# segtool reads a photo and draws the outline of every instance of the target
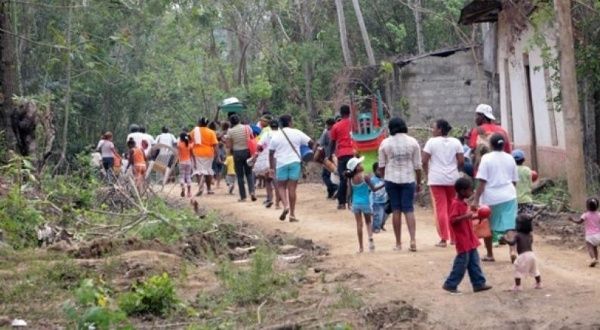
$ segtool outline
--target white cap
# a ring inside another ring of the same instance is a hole
[[[495,120],[495,118],[493,114],[493,111],[491,106],[486,104],[479,104],[476,109],[476,113],[482,114],[483,115],[489,119],[491,120]]]
[[[350,171],[354,171],[359,164],[363,162],[365,158],[363,157],[358,158],[354,157],[348,161],[347,165],[347,169]]]

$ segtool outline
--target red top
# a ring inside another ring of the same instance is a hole
[[[452,229],[455,236],[455,245],[457,253],[459,254],[467,252],[477,248],[480,244],[479,240],[474,231],[472,221],[467,219],[458,221],[454,221],[452,220],[467,213],[469,209],[468,203],[455,197],[452,202],[449,215]]]
[[[492,123],[486,123],[472,129],[469,136],[469,147],[473,149],[477,148],[476,147],[478,134],[478,128],[483,129],[486,134],[499,133],[503,135],[505,139],[504,150],[505,152],[510,153],[512,152],[512,147],[508,137],[506,130],[499,125]]]
[[[344,156],[354,156],[354,150],[352,141],[351,136],[351,123],[350,118],[343,118],[338,122],[334,125],[330,131],[330,136],[331,140],[336,142],[336,153],[335,153],[338,158]]]

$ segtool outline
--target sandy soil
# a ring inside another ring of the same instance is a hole
[[[257,226],[267,232],[283,231],[299,237],[308,238],[329,248],[331,254],[324,259],[321,266],[331,272],[342,272],[363,274],[354,283],[368,305],[379,305],[394,301],[404,301],[426,312],[429,324],[437,328],[499,328],[512,329],[549,328],[600,329],[600,268],[589,268],[587,264],[588,258],[584,249],[571,249],[547,243],[552,237],[536,237],[534,249],[539,262],[544,287],[541,291],[533,289],[534,281],[531,277],[524,281],[524,291],[519,293],[510,292],[513,283],[512,268],[506,246],[496,249],[496,263],[483,263],[484,272],[493,290],[473,294],[467,277],[461,285],[462,295],[452,295],[442,290],[441,286],[451,267],[455,252],[452,247],[438,248],[434,246],[438,239],[431,210],[421,208],[416,211],[418,252],[393,251],[394,239],[391,229],[391,220],[387,225],[388,231],[375,235],[376,252],[356,255],[358,246],[354,219],[350,211],[336,211],[336,202],[325,199],[324,187],[317,184],[302,184],[299,188],[299,201],[297,215],[301,221],[297,223],[282,222],[278,220],[279,210],[264,208],[260,201],[239,203],[237,193],[229,196],[223,187],[214,195],[197,198],[201,206],[216,210],[223,214]],[[168,186],[163,191],[174,198],[179,192],[178,187]],[[403,223],[403,242],[407,246],[409,241],[406,227]],[[484,254],[484,248],[480,246],[480,254]]]

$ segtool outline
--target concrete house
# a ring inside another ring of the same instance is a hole
[[[551,25],[536,33],[527,18],[535,10],[535,6],[520,5],[514,6],[507,2],[498,0],[492,1],[475,0],[464,7],[461,13],[460,23],[467,24],[483,23],[481,27],[487,38],[494,42],[486,42],[485,46],[495,65],[490,68],[499,78],[499,89],[500,109],[494,109],[496,114],[500,114],[501,124],[509,133],[516,148],[524,149],[529,165],[546,177],[565,177],[565,170],[566,151],[563,114],[554,101],[559,92],[553,83],[555,72],[552,68],[546,65],[544,59],[553,59],[557,58],[555,30]],[[538,43],[534,43],[534,36],[542,37],[548,47],[544,53]]]

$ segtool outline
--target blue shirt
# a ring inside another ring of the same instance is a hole
[[[370,192],[369,187],[365,181],[364,181],[359,184],[356,185],[352,183],[352,201],[354,205],[369,205],[370,207]]]
[[[371,199],[374,205],[375,204],[385,204],[387,201],[388,197],[385,188],[384,188],[379,189],[379,190],[371,192]],[[370,180],[371,184],[376,188],[384,184],[384,181],[380,178],[376,176],[372,176]]]

